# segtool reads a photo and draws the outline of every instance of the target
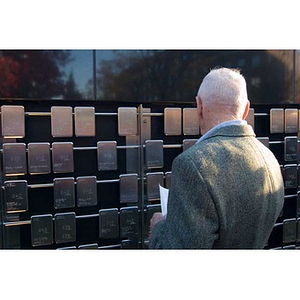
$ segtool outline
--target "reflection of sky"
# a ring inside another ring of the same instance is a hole
[[[74,77],[75,82],[78,89],[81,93],[84,93],[86,89],[86,86],[89,80],[92,80],[93,76],[93,50],[70,50],[73,60],[67,65],[64,68],[66,78],[67,80],[71,71]],[[112,50],[96,50],[96,65],[98,68],[100,60],[107,60],[112,59],[115,55]]]

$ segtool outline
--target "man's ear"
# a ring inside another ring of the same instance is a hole
[[[249,112],[250,106],[250,102],[248,99],[247,102],[242,118],[244,121],[247,117]]]
[[[198,117],[202,118],[203,114],[203,110],[202,101],[200,97],[198,96],[196,96],[196,101],[197,107]]]

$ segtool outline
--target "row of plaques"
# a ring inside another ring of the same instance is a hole
[[[297,218],[290,218],[292,219],[287,219],[283,221],[283,243],[300,242],[300,218],[296,219]]]
[[[283,108],[274,108],[270,110],[270,133],[297,133],[300,129],[300,110],[295,108],[281,109]]]
[[[23,212],[28,210],[28,185],[26,180],[13,180],[4,182],[4,194],[5,208],[7,213]],[[75,179],[72,177],[68,177],[64,178],[55,178],[53,181],[53,187],[54,205],[55,209],[71,208],[75,207]],[[76,178],[76,189],[77,207],[98,206],[97,187],[97,180],[96,176],[82,176]],[[120,203],[134,203],[138,202],[138,174],[122,174],[119,176],[120,196]],[[168,187],[169,189],[171,180],[171,172],[165,172],[165,176],[163,172],[158,172],[154,173],[147,173],[146,178],[147,196],[149,201],[160,200],[159,189],[159,185]]]
[[[37,215],[31,216],[31,242],[32,246],[41,246],[53,244],[54,241],[53,236],[55,236],[55,243],[58,244],[74,242],[76,241],[76,216],[74,212],[70,212],[66,213],[56,213],[53,218],[52,214]],[[137,205],[130,207],[123,207],[118,210],[117,208],[105,209],[99,210],[99,238],[104,239],[114,239],[121,238],[138,239],[139,223],[139,213]],[[53,234],[53,226],[54,228],[54,234]],[[52,225],[54,220],[54,226]]]

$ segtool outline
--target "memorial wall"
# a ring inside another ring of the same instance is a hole
[[[154,212],[160,211],[159,185],[169,188],[172,180],[171,166],[175,157],[195,143],[200,136],[194,98],[201,80],[210,69],[218,65],[240,67],[247,80],[251,108],[247,121],[253,128],[259,140],[272,150],[281,165],[285,188],[285,200],[283,209],[275,225],[265,249],[298,249],[300,244],[300,150],[299,146],[300,116],[298,85],[298,52],[290,50],[280,51],[246,51],[114,51],[102,53],[98,50],[81,52],[83,61],[92,66],[87,72],[81,72],[80,63],[73,64],[73,71],[67,74],[67,62],[74,55],[73,61],[80,60],[80,53],[47,51],[0,51],[0,66],[6,86],[0,83],[1,128],[0,146],[1,164],[1,222],[0,247],[7,249],[146,249],[148,245],[150,219]],[[40,56],[40,62],[52,64],[52,74],[45,74],[46,70],[32,64],[34,55]],[[22,82],[26,70],[31,82]],[[96,60],[103,55],[107,56],[101,60]],[[81,80],[86,82],[84,89]],[[38,83],[43,74],[44,79]]]

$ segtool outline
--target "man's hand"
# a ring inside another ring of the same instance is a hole
[[[159,212],[155,212],[157,213],[154,213],[150,221],[150,236],[151,234],[153,230],[153,229],[157,223],[165,219],[164,218],[162,215],[163,214]]]

